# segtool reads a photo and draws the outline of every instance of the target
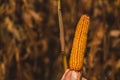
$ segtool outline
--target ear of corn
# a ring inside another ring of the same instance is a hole
[[[89,17],[87,15],[83,15],[79,21],[77,25],[77,26],[74,38],[72,49],[70,57],[70,69],[78,71],[82,68],[84,55],[85,50],[86,46],[87,37],[89,22],[90,24]]]

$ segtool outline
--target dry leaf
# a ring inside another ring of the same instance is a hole
[[[119,37],[120,35],[120,30],[113,30],[111,31],[110,32],[110,36],[113,37]]]
[[[5,21],[5,23],[7,26],[7,30],[13,34],[18,41],[20,41],[21,40],[20,35],[18,31],[14,26],[14,24],[10,19],[9,17],[6,17],[4,21]]]

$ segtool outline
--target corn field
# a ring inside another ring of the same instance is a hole
[[[57,0],[0,0],[0,80],[60,80],[64,72],[63,62],[60,41],[60,36],[57,6]],[[90,19],[90,23],[89,27],[87,40],[86,47],[83,64],[82,71],[82,75],[89,80],[120,80],[120,0],[61,0],[61,9],[64,28],[65,49],[65,53],[67,58],[67,63],[69,64],[70,56],[73,41],[76,27],[80,17],[84,14],[89,15]]]

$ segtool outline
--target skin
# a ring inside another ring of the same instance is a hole
[[[78,72],[73,70],[67,69],[64,74],[61,80],[88,80],[82,77],[81,79],[82,74],[80,73],[82,72]]]

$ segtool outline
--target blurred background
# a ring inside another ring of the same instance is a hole
[[[62,57],[60,49],[59,30],[58,16],[57,9],[57,0],[0,0],[0,80],[60,80],[64,72],[63,64],[62,61]],[[87,45],[84,62],[83,68],[82,72],[84,77],[85,77],[89,80],[120,80],[120,0],[60,0],[63,2],[61,3],[63,20],[65,35],[65,52],[67,56],[67,60],[69,65],[69,57],[71,49],[75,31],[76,26],[79,19],[81,15],[86,14],[90,16],[91,21],[89,29]]]

